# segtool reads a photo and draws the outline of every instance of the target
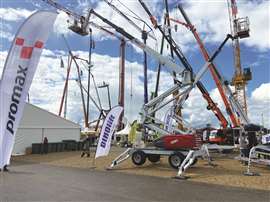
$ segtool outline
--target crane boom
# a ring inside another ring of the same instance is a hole
[[[91,21],[90,23],[89,21],[89,24],[98,29],[104,32],[105,32],[110,35],[115,37],[119,40],[121,40],[119,41],[123,40],[123,37],[121,37],[107,29]]]
[[[40,0],[52,6],[53,7],[66,13],[67,15],[72,16],[76,19],[78,20],[82,19],[83,16],[80,15],[70,10],[58,3],[53,0]]]
[[[252,75],[251,74],[250,68],[245,68],[243,72],[242,70],[241,63],[240,44],[239,39],[237,39],[233,41],[232,46],[233,44],[234,60],[235,72],[233,77],[232,80],[232,85],[233,85],[235,89],[235,93],[234,94],[241,107],[245,114],[246,117],[247,115],[247,111],[246,90],[246,86],[248,81],[251,80]],[[228,7],[230,19],[231,29],[232,35],[239,35],[239,38],[244,38],[249,37],[249,22],[248,17],[242,18],[237,18],[238,11],[237,8],[236,0],[227,0],[228,2]]]
[[[177,74],[181,74],[185,69],[172,61],[167,57],[159,54],[159,53],[143,43],[139,40],[128,33],[122,28],[116,25],[102,16],[92,9],[91,8],[90,13],[94,15],[107,24],[113,28],[119,33],[129,40],[130,42],[131,43],[144,51],[148,54],[155,58],[160,63],[168,67],[169,72],[173,73],[174,72]]]
[[[142,29],[135,23],[126,15],[114,5],[110,2],[107,0],[102,0],[105,2],[114,10],[124,18],[132,25],[141,33],[145,31]],[[152,35],[153,34],[148,33],[148,36],[155,40],[157,39]]]
[[[93,14],[103,21],[104,22],[109,25],[113,28],[119,33],[123,35],[126,38],[133,44],[149,54],[159,61],[159,63],[168,67],[170,67],[169,71],[172,73],[174,72],[178,74],[183,72],[184,68],[175,63],[168,58],[160,54],[137,39],[128,33],[122,28],[114,24],[96,12],[92,8],[87,15]],[[56,8],[62,11],[63,11],[69,15],[72,16],[76,19],[86,19],[82,16],[81,16],[74,12],[57,3],[52,0],[41,0]],[[94,24],[92,21],[90,24]],[[89,22],[86,23],[89,24]]]
[[[214,64],[212,63],[209,67],[211,74],[214,80],[222,99],[226,109],[226,111],[228,114],[234,127],[240,126],[239,125],[239,123],[233,111],[225,93],[222,84],[222,78],[220,74]],[[180,5],[179,3],[178,8],[180,11],[187,24],[187,26],[193,34],[196,40],[205,59],[207,62],[209,59],[209,55],[200,37],[197,32],[195,27],[192,24],[189,18],[183,8],[181,4]],[[174,20],[171,21],[178,22],[180,21]]]
[[[103,17],[97,13],[92,9],[91,9],[88,14],[89,17],[92,13],[104,22],[113,28],[119,33],[129,40],[134,45],[138,47],[146,52],[157,60],[161,64],[167,66],[169,71],[173,74],[181,74],[187,70],[191,73],[193,78],[193,71],[183,54],[177,47],[176,43],[172,40],[170,41],[166,36],[164,32],[160,28],[160,30],[165,37],[165,39],[169,42],[173,49],[176,54],[180,59],[185,66],[185,68],[182,67],[170,60],[169,58],[159,54],[159,53],[149,47],[128,33],[122,28],[116,25],[110,21]],[[226,119],[223,116],[220,110],[217,106],[213,101],[207,91],[199,80],[203,75],[207,69],[208,65],[212,62],[207,62],[200,71],[196,77],[194,84],[196,84],[202,93],[204,98],[206,99],[209,107],[214,113],[221,122],[222,123],[227,123]],[[51,0],[41,0],[49,4],[52,6],[67,13],[68,15],[72,16],[76,19],[85,19],[84,17],[77,14],[71,11]],[[83,23],[88,25],[89,21]],[[217,54],[214,54],[213,59],[215,58]],[[221,126],[225,127],[228,126],[224,124]],[[153,17],[152,16],[151,21],[154,22]]]
[[[159,29],[159,30],[165,38],[168,43],[169,43],[173,50],[184,66],[184,67],[192,73],[193,73],[193,70],[191,66],[188,62],[184,55],[180,49],[177,45],[172,38],[170,40],[160,26],[159,27],[155,18],[142,0],[138,0],[149,16],[152,23],[154,27]],[[208,104],[207,109],[211,110],[215,115],[219,121],[222,127],[225,128],[227,127],[228,123],[226,119],[219,108],[218,108],[217,104],[213,101],[208,92],[202,83],[199,80],[196,85],[201,92],[205,100],[206,100]]]
[[[116,25],[110,21],[103,17],[92,9],[91,8],[90,12],[104,22],[113,28],[119,33],[128,39],[131,43],[140,48],[146,52],[157,60],[162,64],[167,66],[169,71],[173,73],[182,74],[187,71],[190,73],[192,73],[191,71],[184,68],[171,61],[170,59],[161,55],[157,52],[146,45],[128,33],[122,28]],[[209,59],[200,70],[196,76],[193,80],[192,84],[189,88],[185,90],[181,97],[185,99],[180,99],[181,102],[179,106],[181,107],[184,101],[187,97],[190,92],[193,88],[193,87],[199,83],[200,83],[200,79],[207,70],[209,66],[219,53],[227,41],[228,39],[232,39],[234,38],[230,35],[226,35],[228,36],[226,38],[218,48],[216,52]],[[206,96],[207,91],[205,90],[204,96]],[[142,119],[146,120],[147,115]],[[143,113],[143,115],[144,115],[148,114],[147,113]],[[161,97],[157,97],[158,100]],[[208,98],[210,97],[208,93]],[[227,120],[224,117],[225,121]]]
[[[72,16],[74,19],[74,24],[68,28],[80,35],[85,36],[89,34],[89,30],[87,30],[87,29],[89,22],[90,17],[90,13],[85,17],[74,12],[70,10],[58,3],[53,0],[40,0],[50,5],[55,8],[64,12],[69,16]]]

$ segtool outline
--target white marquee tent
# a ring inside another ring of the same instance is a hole
[[[80,129],[81,131],[80,125],[65,119],[47,111],[40,108],[31,104],[26,104],[24,110],[23,116],[20,124],[17,131],[15,139],[15,143],[13,151],[13,155],[18,155],[25,154],[26,148],[31,147],[33,143],[42,143],[45,136],[48,138],[48,142],[60,142],[63,140],[74,140],[79,141],[80,137]]]

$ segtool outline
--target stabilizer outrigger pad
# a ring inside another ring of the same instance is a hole
[[[91,170],[96,168],[96,166],[92,166],[88,168],[91,169]]]
[[[186,180],[190,178],[190,177],[182,175],[180,176],[175,176],[171,178],[173,179],[182,180]]]
[[[244,174],[242,175],[249,176],[260,176],[260,174],[255,172],[244,172]]]

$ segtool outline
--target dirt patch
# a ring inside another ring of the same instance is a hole
[[[270,190],[270,167],[253,165],[252,171],[260,172],[261,176],[244,176],[242,172],[246,171],[246,167],[238,161],[233,159],[234,155],[213,154],[214,163],[218,165],[217,167],[212,167],[206,164],[208,163],[203,160],[199,160],[197,164],[187,170],[186,175],[190,177],[188,180],[199,182],[229,186],[266,190]],[[85,157],[83,158],[80,157],[80,152],[72,152],[52,153],[45,155],[31,155],[14,157],[13,160],[45,164],[64,167],[69,167],[82,168],[86,169],[95,166],[95,169],[103,171],[109,166],[112,160],[120,154],[123,149],[119,148],[113,148],[109,156],[96,159],[98,160],[93,161],[94,152],[93,151],[90,158]],[[124,162],[109,172],[122,172],[131,174],[153,176],[169,178],[175,176],[177,172],[169,166],[167,158],[163,157],[159,163],[153,164],[148,161],[142,166],[135,166],[130,159]]]

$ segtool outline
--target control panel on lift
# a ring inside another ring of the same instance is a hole
[[[68,28],[74,32],[82,36],[85,36],[89,34],[89,33],[83,26],[83,20],[82,22],[83,18],[80,23],[78,20],[74,19],[73,23],[70,24]],[[68,22],[69,24],[69,21]]]

